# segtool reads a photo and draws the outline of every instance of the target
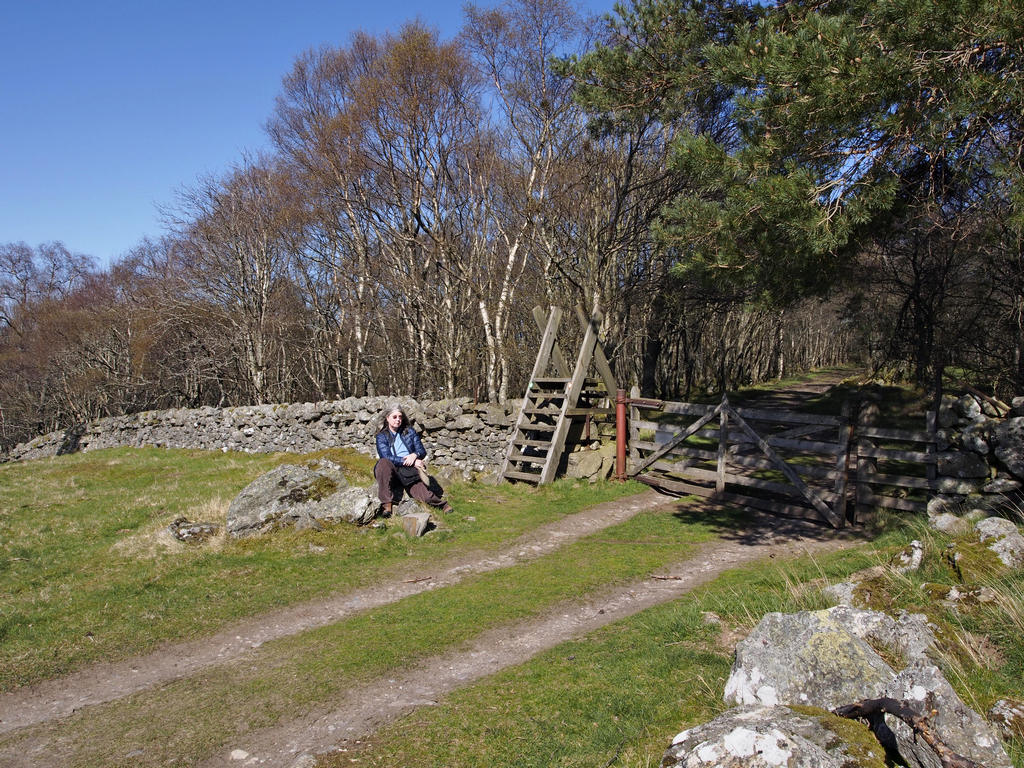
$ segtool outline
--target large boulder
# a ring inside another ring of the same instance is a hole
[[[282,465],[256,479],[232,501],[227,514],[227,531],[235,537],[250,536],[289,526],[318,528],[321,522],[344,521],[362,525],[372,520],[380,506],[367,490],[349,487],[340,466],[327,460],[319,460],[300,465]]]
[[[678,734],[662,759],[661,768],[695,768],[715,766],[721,768],[843,768],[854,765],[864,768],[881,768],[885,765],[884,752],[866,726],[850,721],[843,721],[827,712],[795,711],[783,706],[768,707],[745,706],[729,710],[711,721]]]
[[[847,608],[841,606],[837,609],[790,614],[772,613],[766,614],[748,637],[738,644],[734,664],[725,688],[725,701],[734,705],[757,704],[765,706],[780,704],[808,705],[829,709],[874,696],[894,677],[895,672],[862,638],[850,631]]]

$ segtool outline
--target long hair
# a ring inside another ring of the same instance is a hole
[[[398,404],[394,404],[385,410],[381,416],[381,422],[378,434],[382,433],[389,430],[389,426],[387,420],[389,415],[397,411],[401,414],[402,419],[396,433],[401,433],[410,423],[407,415],[403,407]]]

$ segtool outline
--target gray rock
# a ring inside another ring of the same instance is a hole
[[[976,712],[966,706],[936,667],[928,664],[915,663],[897,675],[885,688],[882,695],[902,701],[920,715],[927,715],[932,731],[954,751],[979,763],[987,768],[1011,768],[1011,763],[994,729]],[[941,768],[941,762],[935,752],[922,740],[916,740],[909,726],[887,714],[886,723],[895,734],[900,754],[911,768]]]
[[[857,749],[851,748],[840,735],[831,729],[825,717],[799,713],[782,706],[772,707],[745,706],[729,710],[711,721],[678,734],[662,759],[661,768],[695,768],[716,766],[722,768],[844,768],[853,765],[884,765],[884,751],[874,740],[866,726],[856,725],[864,730],[862,745],[867,742],[867,755],[863,746]]]
[[[406,514],[401,519],[403,528],[408,536],[415,538],[423,536],[430,528],[432,524],[431,515],[426,512],[419,511]]]
[[[200,543],[209,539],[216,535],[218,529],[216,525],[206,522],[192,522],[183,517],[179,517],[168,527],[168,531],[176,540],[188,543]]]
[[[908,659],[920,658],[924,653],[935,650],[936,638],[933,630],[924,615],[903,612],[895,619],[882,612],[842,606],[828,610],[829,617],[852,634],[871,643],[875,646],[883,646],[893,654]]]
[[[936,483],[936,489],[939,493],[947,495],[953,494],[966,496],[977,492],[981,484],[978,480],[959,479],[954,477],[939,477]]]
[[[445,426],[450,429],[459,430],[474,430],[483,428],[484,424],[478,417],[468,414],[461,414]]]
[[[972,421],[982,415],[982,409],[977,399],[973,395],[965,394],[957,400],[956,407],[957,412],[961,417]]]
[[[990,448],[987,436],[987,421],[985,422],[977,422],[966,428],[961,434],[961,443],[964,449],[983,456],[989,453]]]
[[[341,490],[329,497],[324,499],[316,508],[316,519],[331,522],[345,522],[357,525],[366,525],[374,519],[382,506],[376,497],[376,489],[367,490],[362,488],[350,487]]]
[[[929,518],[929,525],[934,529],[949,535],[962,535],[969,532],[971,528],[970,522],[952,513],[945,512]]]
[[[988,713],[988,719],[1001,733],[1007,739],[1013,738],[1024,739],[1024,701],[1009,699],[999,699],[990,709]]]
[[[945,478],[956,478],[960,479],[975,478],[987,478],[989,474],[989,466],[982,456],[970,451],[962,451],[958,452],[947,452],[939,455],[937,461],[939,474]]]
[[[920,540],[913,540],[905,549],[895,555],[892,559],[892,565],[897,572],[902,573],[908,573],[919,569],[923,558],[923,549]]]
[[[1010,417],[1024,417],[1024,396],[1013,397],[1010,403],[1011,409],[1009,413]]]
[[[1019,490],[1023,487],[1021,482],[1008,477],[997,477],[982,487],[981,491],[986,494],[1008,494]]]
[[[599,477],[604,462],[604,458],[599,451],[590,450],[572,452],[568,457],[566,472],[567,477],[583,479],[589,479],[595,482]]]
[[[932,516],[945,512],[954,512],[960,504],[959,498],[951,496],[937,495],[928,500],[927,505],[927,515]]]
[[[988,546],[1000,559],[1007,566],[1016,569],[1024,566],[1024,540],[1017,527],[1012,521],[998,517],[990,517],[975,523],[975,529],[978,533],[980,541]]]
[[[770,613],[765,615],[750,635],[738,644],[734,664],[725,688],[724,700],[731,704],[757,704],[767,706],[786,704],[818,706],[830,710],[838,706],[874,696],[892,679],[895,673],[867,643],[848,629],[848,616],[833,617],[832,612],[841,611],[841,607],[828,610],[790,614]]]
[[[992,438],[995,455],[1017,480],[1024,480],[1024,416],[1010,418],[995,427]]]
[[[235,537],[243,537],[290,525],[296,525],[300,528],[317,528],[320,520],[346,519],[367,522],[367,493],[359,489],[350,489],[340,466],[325,459],[303,465],[282,465],[259,477],[248,486],[232,501],[227,514],[227,531]]]
[[[832,599],[837,606],[853,606],[855,601],[855,597],[854,593],[858,583],[851,581],[847,581],[829,585],[822,589],[823,594]]]

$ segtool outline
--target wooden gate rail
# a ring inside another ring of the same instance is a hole
[[[629,462],[625,461],[625,446],[620,448],[626,468],[619,473],[674,493],[708,496],[790,516],[818,519],[840,528],[847,520],[847,487],[854,480],[858,512],[853,519],[863,520],[867,508],[923,509],[926,502],[902,497],[908,490],[935,490],[935,442],[934,417],[925,431],[882,429],[865,420],[854,426],[845,408],[841,417],[751,408],[733,408],[725,397],[718,406],[625,398],[623,392],[618,402],[623,409],[629,405],[628,436]],[[641,418],[641,411],[656,411],[666,417],[693,417],[689,425]],[[908,473],[906,464],[925,468],[921,476]],[[903,446],[904,442],[923,443],[922,449]],[[757,472],[781,475],[777,478],[757,476]],[[903,463],[897,468],[885,469],[897,461]],[[658,439],[672,429],[665,440]]]
[[[867,408],[856,428],[856,518],[859,522],[871,515],[874,509],[881,508],[912,512],[922,512],[927,510],[927,497],[937,488],[937,454],[935,412],[926,414],[926,430],[880,428],[872,424],[876,412]],[[908,465],[918,470],[919,474],[911,475],[906,472]],[[910,497],[914,491],[924,491],[916,498]]]

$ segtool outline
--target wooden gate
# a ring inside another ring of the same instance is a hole
[[[848,418],[782,411],[732,407],[725,396],[718,406],[631,399],[629,475],[642,482],[675,493],[709,496],[789,516],[820,520],[838,528],[845,525],[847,468],[851,431]]]

